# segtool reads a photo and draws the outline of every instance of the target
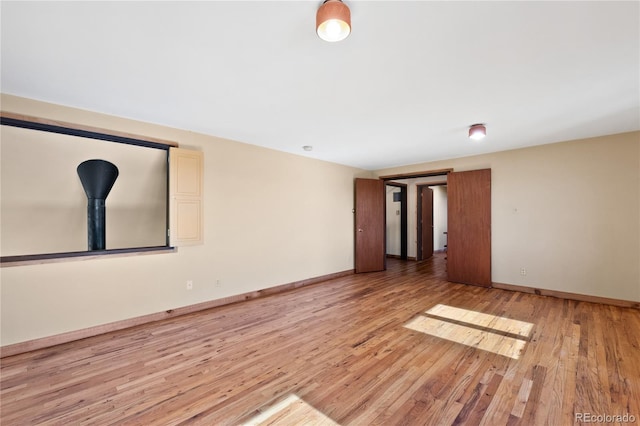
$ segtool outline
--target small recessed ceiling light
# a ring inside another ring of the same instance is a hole
[[[312,151],[313,149],[313,147],[309,145],[304,146],[303,147],[302,146],[303,150],[308,151]]]
[[[483,124],[475,124],[470,126],[469,131],[469,138],[476,140],[480,140],[484,138],[486,135],[486,126]]]

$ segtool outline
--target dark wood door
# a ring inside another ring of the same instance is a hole
[[[490,287],[492,282],[491,277],[491,169],[449,173],[447,181],[448,191],[448,228],[447,269],[449,281]]]
[[[422,187],[422,223],[423,227],[422,238],[423,259],[428,259],[433,256],[433,203],[433,189],[426,187]]]
[[[427,186],[419,185],[418,190],[418,241],[417,260],[426,260],[433,256],[433,190]]]
[[[376,179],[356,179],[355,184],[355,273],[379,271],[386,269],[385,220],[385,212],[386,206],[384,181]]]

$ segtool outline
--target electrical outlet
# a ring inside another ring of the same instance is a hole
[[[193,288],[193,282],[192,280],[188,280],[186,284],[186,289],[188,290],[192,290]]]
[[[221,282],[220,279],[217,279],[215,283],[215,287],[219,287],[221,286]]]
[[[520,275],[525,276],[526,274],[526,270],[523,266],[520,270]]]

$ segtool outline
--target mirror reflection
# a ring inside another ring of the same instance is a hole
[[[2,125],[0,137],[1,200],[0,205],[0,257],[85,251],[89,249],[88,203],[96,202],[87,197],[77,170],[79,165],[88,160],[98,159],[113,164],[119,171],[107,198],[103,200],[105,221],[104,250],[166,246],[167,222],[167,150],[24,128]]]

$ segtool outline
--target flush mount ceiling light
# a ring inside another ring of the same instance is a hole
[[[470,126],[469,131],[469,138],[476,140],[480,140],[483,139],[486,135],[486,128],[484,124],[475,124]]]
[[[325,41],[334,42],[343,40],[351,33],[351,19],[349,7],[340,0],[325,0],[317,12],[316,19],[316,31],[319,37]]]

